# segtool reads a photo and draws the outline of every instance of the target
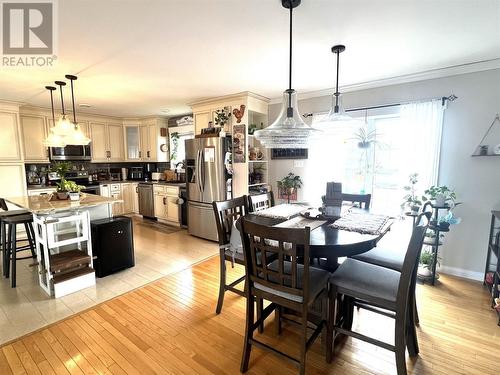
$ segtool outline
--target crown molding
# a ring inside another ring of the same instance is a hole
[[[194,102],[188,103],[188,106],[197,106],[214,103],[214,102],[227,101],[235,100],[240,98],[247,97],[251,97],[269,103],[270,99],[261,95],[248,91],[243,92],[215,97],[198,100]]]
[[[429,70],[421,72],[369,81],[342,86],[338,89],[343,93],[370,89],[407,83],[441,78],[445,77],[491,70],[500,69],[500,58],[493,59],[441,68]],[[320,90],[312,91],[299,94],[299,100],[307,99],[324,96],[331,96],[334,92],[334,88],[329,88]],[[282,97],[272,98],[269,104],[276,104],[282,102]]]

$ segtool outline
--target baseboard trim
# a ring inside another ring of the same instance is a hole
[[[446,266],[442,266],[440,267],[440,271],[441,273],[451,275],[478,281],[483,281],[484,275],[482,272],[472,271],[454,267]]]

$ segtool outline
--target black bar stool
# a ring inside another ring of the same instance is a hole
[[[33,219],[31,213],[28,214],[16,215],[4,217],[2,220],[2,224],[4,227],[2,233],[2,247],[4,250],[4,276],[8,278],[11,273],[11,286],[16,288],[16,264],[17,260],[27,259],[36,257],[33,226],[32,227]],[[28,245],[18,247],[16,243],[20,241],[17,238],[17,225],[24,225],[27,237]],[[18,258],[17,253],[21,251],[27,250],[28,248],[31,252],[31,256],[27,256]]]

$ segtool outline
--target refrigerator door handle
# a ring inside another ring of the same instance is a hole
[[[201,181],[202,189],[202,193],[204,192],[205,184],[205,177],[206,179],[205,170],[205,165],[204,154],[203,149],[200,153],[201,165],[200,174],[202,177]]]
[[[200,194],[201,192],[202,194],[201,176],[201,152],[202,151],[198,150],[197,159],[197,167],[196,165],[197,173],[197,181]]]

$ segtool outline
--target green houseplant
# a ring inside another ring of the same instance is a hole
[[[418,182],[418,173],[414,173],[409,176],[409,184],[402,188],[408,193],[403,197],[403,201],[401,204],[401,209],[409,208],[412,214],[417,214],[422,206],[422,200],[416,194],[416,185]]]
[[[454,205],[456,199],[456,195],[455,191],[451,189],[444,185],[442,186],[432,186],[426,190],[425,190],[423,198],[422,196],[423,201],[434,201],[434,205],[440,207],[444,207],[446,203]]]
[[[71,171],[72,165],[70,162],[60,162],[56,163],[50,167],[50,171],[55,173],[61,179],[56,185],[56,192],[59,199],[68,199],[68,194],[70,185],[67,185],[67,181],[65,177],[67,172]]]
[[[225,107],[222,109],[216,110],[215,113],[215,123],[217,126],[224,127],[228,122],[231,116],[231,112],[229,107]]]
[[[172,146],[172,148],[170,156],[170,160],[176,160],[177,158],[178,146],[179,138],[179,134],[178,132],[174,132],[170,134],[170,135]]]
[[[287,197],[287,202],[290,203],[290,196],[294,194],[294,193],[297,189],[301,188],[303,183],[300,177],[290,172],[290,173],[279,181],[277,182],[278,188],[279,188],[284,192]]]
[[[418,275],[425,277],[427,277],[431,275],[431,269],[433,265],[434,261],[434,253],[431,251],[426,250],[421,252],[420,258],[419,260]],[[440,259],[439,256],[436,260],[437,266],[438,264],[439,267],[440,263],[439,261]]]

